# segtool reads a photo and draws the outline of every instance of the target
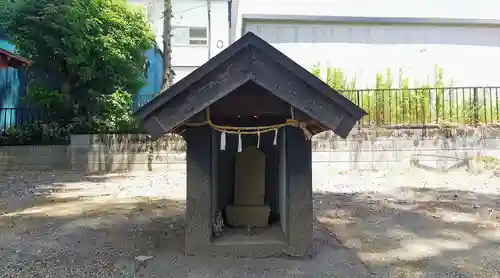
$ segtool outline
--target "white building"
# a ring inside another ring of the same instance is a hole
[[[211,20],[210,19],[211,33],[210,31],[211,38],[210,47],[208,40],[209,35],[208,28],[208,1],[204,0],[171,0],[173,17],[171,22],[172,28],[172,65],[176,75],[174,82],[186,76],[199,66],[206,62],[209,58],[214,56],[227,46],[229,42],[229,8],[227,0],[210,0]],[[128,0],[133,3],[141,4],[147,7],[147,15],[149,20],[156,35],[156,40],[159,47],[163,50],[163,20],[164,0]]]
[[[356,77],[358,87],[373,87],[376,73],[383,72],[389,67],[394,74],[395,85],[400,71],[418,84],[434,81],[434,70],[436,65],[444,69],[445,76],[453,81],[453,86],[499,86],[500,82],[496,69],[500,64],[500,0],[380,0],[376,1],[366,0],[211,0],[211,57],[247,31],[253,32],[272,44],[304,67],[310,69],[318,62],[323,66],[329,66],[343,69],[347,76]],[[173,0],[173,17],[172,23],[174,30],[172,41],[173,53],[173,66],[177,73],[177,81],[208,59],[207,0]],[[161,44],[162,23],[160,19],[163,0],[156,0],[150,16]]]

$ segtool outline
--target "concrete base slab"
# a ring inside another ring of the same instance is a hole
[[[234,228],[226,229],[221,237],[214,238],[211,247],[212,255],[223,256],[250,257],[267,257],[275,255],[280,255],[287,246],[284,235],[280,226],[275,226],[275,227],[255,229],[249,234],[247,229],[240,229]]]
[[[275,258],[257,258],[226,256],[202,256],[190,257],[164,252],[154,257],[146,269],[141,270],[140,274],[144,277],[156,277],[160,278],[169,277],[219,277],[223,278],[242,277],[357,277],[362,278],[367,277],[372,277],[365,267],[358,259],[355,252],[344,248],[340,249],[336,249],[321,243],[317,247],[318,252],[314,259],[310,260],[295,260],[288,258],[281,257]]]
[[[287,245],[283,242],[281,243],[270,243],[244,244],[212,245],[211,248],[211,255],[214,256],[228,257],[251,258],[257,258],[278,257],[282,257],[283,251]]]
[[[250,235],[248,234],[248,230],[244,228],[230,228],[225,230],[222,236],[214,239],[212,245],[238,245],[261,244],[265,244],[284,243],[285,241],[284,235],[280,226],[275,226],[275,227],[255,229],[250,230],[252,231]]]

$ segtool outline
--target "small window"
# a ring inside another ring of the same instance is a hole
[[[207,28],[205,27],[172,27],[172,45],[207,45],[208,41]]]
[[[146,61],[144,65],[144,77],[147,79],[149,76],[149,70],[150,64],[149,60],[146,60]]]
[[[206,39],[207,37],[207,29],[203,27],[204,28],[192,27],[190,28],[189,29],[189,34],[190,38],[194,39],[195,38],[199,38]]]
[[[171,41],[172,45],[188,45],[189,43],[189,28],[187,27],[173,27],[172,30],[172,34]]]

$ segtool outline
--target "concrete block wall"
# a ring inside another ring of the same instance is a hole
[[[472,170],[480,170],[481,166],[480,160],[486,156],[500,158],[500,129],[459,127],[450,129],[420,130],[363,130],[355,132],[345,140],[328,133],[318,136],[313,143],[313,164],[333,166],[337,171],[358,170],[365,170],[400,169],[413,166],[436,171],[446,171],[461,168],[475,168]]]
[[[482,163],[477,162],[486,156],[500,159],[500,128],[480,128],[459,127],[454,129],[416,130],[365,130],[355,131],[346,139],[339,138],[330,133],[324,133],[315,137],[312,143],[313,153],[312,160],[315,168],[326,166],[334,171],[400,169],[407,167],[419,167],[431,170],[446,171],[458,168],[481,168]],[[185,141],[177,136],[167,136],[153,143],[149,142],[146,135],[72,135],[70,146],[0,146],[0,170],[30,169],[41,170],[56,169],[92,172],[105,172],[131,170],[185,169]]]
[[[91,172],[108,172],[123,171],[165,169],[178,167],[185,162],[185,153],[176,152],[175,150],[184,146],[175,146],[177,141],[166,138],[153,143],[149,142],[147,136],[142,134],[132,135],[71,135],[71,169],[76,171]],[[184,142],[178,140],[179,144],[183,144]]]
[[[31,146],[0,146],[0,171],[13,170],[21,170],[25,169],[30,170],[47,170],[56,169],[69,170],[70,166],[70,159],[71,159],[69,146],[65,145],[51,145],[49,146],[37,145]]]

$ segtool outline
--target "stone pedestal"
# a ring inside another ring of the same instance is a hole
[[[270,208],[268,205],[256,206],[228,205],[226,209],[226,215],[228,223],[235,227],[266,227],[268,224],[268,220],[270,212]]]

